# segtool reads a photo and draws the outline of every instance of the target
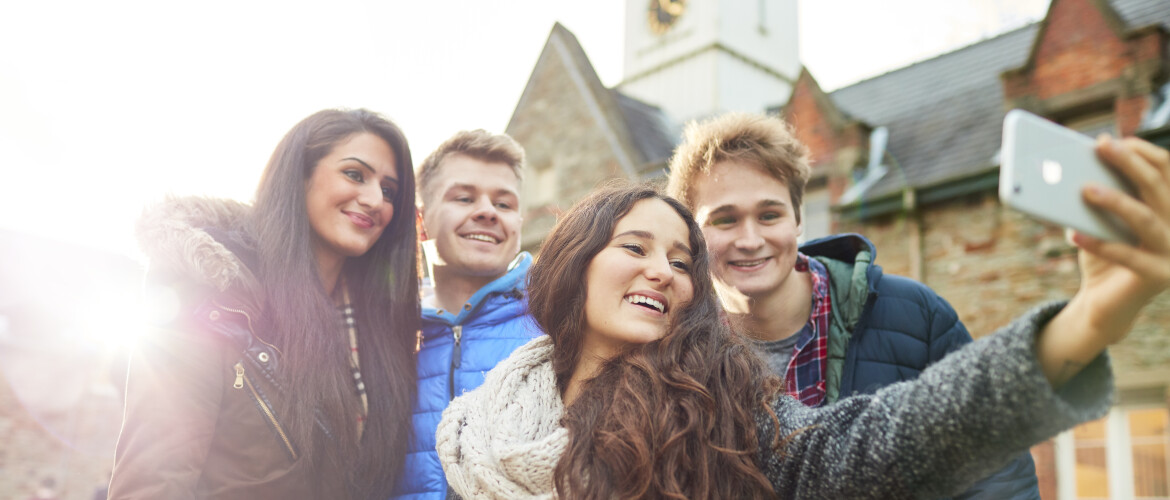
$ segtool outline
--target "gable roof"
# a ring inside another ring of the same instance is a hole
[[[864,199],[877,199],[896,193],[905,187],[925,187],[997,169],[1004,99],[1000,73],[1024,65],[1043,22],[1029,25],[948,53],[831,92],[830,97],[844,112],[873,126],[886,126],[890,131],[887,162],[890,167],[889,172],[866,192]],[[1130,30],[1154,24],[1170,31],[1170,0],[1113,0],[1109,3]]]
[[[632,138],[626,124],[625,115],[613,93],[603,85],[578,40],[569,30],[558,22],[553,27],[522,94],[513,110],[513,114],[506,129],[510,130],[519,112],[527,106],[535,83],[550,58],[559,58],[576,92],[615,156],[622,170],[628,178],[636,178],[638,167],[645,161],[641,156],[641,151],[632,144]]]
[[[1125,23],[1129,29],[1136,29],[1153,24],[1158,24],[1170,32],[1170,3],[1165,0],[1114,0],[1110,4]]]
[[[1002,89],[999,76],[1005,70],[1020,66],[1025,60],[1038,27],[1034,24],[929,60],[923,61],[832,92],[830,96],[844,112],[873,126],[886,126],[889,130],[888,155],[889,173],[868,190],[864,198],[875,198],[890,194],[908,186],[925,186],[994,166],[993,157],[999,147],[1000,124],[1004,115]]]
[[[678,126],[659,108],[629,96],[614,88],[609,90],[615,97],[634,145],[641,154],[643,163],[638,172],[643,176],[657,172],[660,166],[668,161],[681,136]]]

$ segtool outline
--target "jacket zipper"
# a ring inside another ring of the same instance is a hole
[[[236,375],[236,379],[233,388],[240,389],[246,384],[250,391],[263,412],[279,435],[291,456],[296,460],[297,454],[293,448],[290,440],[276,419],[272,411],[259,395],[252,383],[245,375],[245,369],[242,361],[236,363],[235,367]]]
[[[278,354],[283,355],[282,351],[272,344],[267,342],[256,334],[256,332],[253,326],[252,319],[246,311],[224,306],[214,301],[211,302],[218,307],[225,310],[243,315],[247,320],[249,331],[256,340],[269,347]]]
[[[451,369],[449,372],[450,401],[455,398],[455,372],[461,365],[461,349],[462,325],[456,325],[452,327],[454,341],[451,360]]]

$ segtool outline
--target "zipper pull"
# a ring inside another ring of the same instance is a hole
[[[457,325],[453,327],[454,344],[453,347],[451,364],[453,368],[459,368],[461,365],[461,347],[462,325]]]
[[[244,375],[245,371],[242,362],[237,362],[235,366],[236,376],[233,388],[238,389],[242,389],[244,386]]]

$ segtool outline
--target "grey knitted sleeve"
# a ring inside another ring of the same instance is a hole
[[[970,344],[934,364],[916,380],[890,385],[873,395],[849,397],[823,408],[807,408],[790,397],[780,397],[772,406],[780,420],[780,447],[771,447],[777,431],[769,415],[758,415],[762,448],[761,466],[782,498],[931,498],[955,494],[1003,465],[1029,447],[1079,423],[1101,417],[1109,410],[1113,394],[1112,374],[1106,354],[1101,355],[1059,391],[1054,391],[1044,376],[1034,354],[1035,335],[1064,306],[1063,302],[1038,307],[994,334]]]

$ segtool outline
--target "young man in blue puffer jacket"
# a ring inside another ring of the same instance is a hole
[[[429,238],[424,244],[427,261],[432,268],[433,286],[423,290],[422,326],[417,345],[418,394],[412,419],[413,437],[401,481],[394,498],[443,500],[447,495],[447,482],[435,450],[435,431],[443,411],[451,399],[482,384],[485,374],[520,346],[542,333],[527,314],[526,276],[533,257],[520,250],[521,223],[519,192],[524,151],[512,138],[477,130],[460,132],[439,146],[418,168],[417,182],[424,233]]]
[[[755,340],[761,355],[784,380],[785,390],[808,406],[822,406],[853,394],[871,393],[896,382],[916,378],[928,365],[972,340],[950,305],[925,285],[902,277],[884,274],[874,263],[876,248],[860,235],[842,235],[814,241],[798,248],[797,239],[802,230],[800,209],[803,191],[810,173],[806,148],[797,140],[786,123],[775,117],[732,113],[688,125],[684,139],[671,162],[668,192],[692,209],[703,230],[711,256],[711,270],[732,324]],[[1031,455],[1025,452],[994,474],[976,483],[957,498],[1006,499],[1039,499],[1038,484]]]

